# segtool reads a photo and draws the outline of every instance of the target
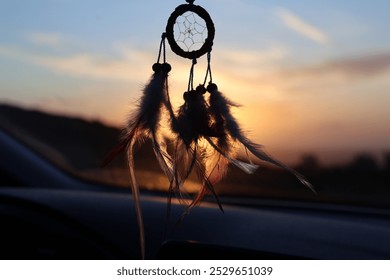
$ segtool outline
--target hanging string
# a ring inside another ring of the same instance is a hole
[[[193,89],[194,91],[193,79],[194,81],[194,68],[197,63],[197,60],[194,58],[192,61],[192,65],[190,71],[188,87],[188,92],[192,91]]]
[[[163,47],[163,55],[164,63],[166,63],[166,46],[165,41],[166,37],[166,33],[163,33],[162,37]]]
[[[159,50],[158,56],[157,63],[160,63],[161,55],[163,55],[163,63],[166,63],[166,46],[165,41],[166,37],[166,33],[164,33],[166,32],[162,33],[160,45]]]
[[[204,81],[203,86],[205,86],[207,81],[208,77],[210,77],[209,82],[210,85],[212,83],[212,79],[211,62],[211,52],[208,52],[207,54],[207,58],[208,64],[206,73]]]

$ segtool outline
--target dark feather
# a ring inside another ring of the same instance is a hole
[[[207,91],[198,86],[197,90],[193,90],[185,93],[184,96],[185,103],[178,109],[177,117],[172,120],[172,129],[178,136],[175,141],[174,173],[176,191],[180,192],[184,183],[193,170],[195,170],[199,179],[202,183],[202,187],[191,203],[188,207],[186,213],[201,201],[207,193],[213,194],[221,210],[223,210],[218,198],[213,187],[213,182],[219,181],[218,171],[223,169],[222,174],[226,171],[222,165],[220,170],[215,169],[219,167],[219,163],[212,160],[210,161],[210,155],[207,155],[207,149],[200,147],[198,142],[205,137],[216,137],[221,135],[211,125],[211,120],[209,114],[207,104],[202,95]],[[210,166],[211,161],[216,164]],[[170,190],[175,191],[171,185]]]
[[[137,182],[135,173],[134,156],[133,148],[135,143],[139,142],[147,138],[151,139],[154,152],[160,166],[166,175],[172,180],[173,176],[173,161],[168,153],[164,137],[161,137],[159,131],[160,127],[159,124],[163,107],[169,110],[172,110],[169,99],[167,81],[168,73],[171,69],[168,63],[161,64],[157,63],[153,65],[154,73],[151,78],[149,83],[145,87],[141,98],[136,110],[132,114],[128,121],[127,126],[123,134],[121,142],[116,146],[106,159],[103,164],[107,164],[116,156],[127,149],[127,159],[130,176],[132,190],[139,228],[141,252],[142,259],[145,257],[145,236],[139,194],[139,187]]]
[[[247,149],[255,156],[259,159],[275,165],[284,169],[290,172],[296,176],[300,181],[303,184],[314,192],[315,192],[314,188],[308,180],[303,176],[294,170],[282,163],[278,161],[271,157],[261,150],[261,145],[254,143],[247,138],[244,134],[241,128],[235,118],[232,114],[230,108],[232,106],[236,105],[230,101],[225,97],[224,97],[215,84],[211,84],[208,86],[208,90],[210,93],[210,111],[218,127],[223,127],[226,135],[230,136],[233,142],[237,141],[243,144],[246,149]],[[227,154],[223,151],[223,147],[218,147],[217,145],[219,151],[225,154]]]

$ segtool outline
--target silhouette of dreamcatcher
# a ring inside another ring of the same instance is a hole
[[[291,172],[305,185],[313,190],[311,184],[301,175],[287,166],[269,156],[261,150],[261,146],[250,141],[245,135],[231,112],[231,106],[238,106],[225,97],[219,90],[212,78],[211,61],[211,55],[215,33],[214,23],[206,10],[200,6],[195,5],[193,0],[177,7],[168,20],[165,32],[162,35],[157,61],[152,67],[154,73],[144,89],[143,94],[136,109],[132,114],[124,131],[122,140],[106,159],[104,166],[120,153],[126,151],[132,189],[140,232],[141,254],[145,257],[145,236],[139,196],[139,190],[135,174],[134,157],[134,144],[147,139],[151,140],[153,150],[159,164],[169,181],[168,217],[173,193],[187,205],[183,218],[195,206],[201,202],[205,195],[212,194],[215,198],[221,210],[224,211],[213,186],[225,176],[228,166],[232,164],[250,174],[259,167],[250,161],[244,162],[237,159],[237,150],[241,145],[258,159],[274,164]],[[168,83],[168,74],[171,70],[171,65],[166,62],[166,40],[176,55],[191,60],[187,90],[183,93],[184,103],[175,112],[170,101]],[[181,198],[184,184],[192,172],[196,172],[202,186],[199,191],[190,201]],[[202,82],[194,87],[194,74],[197,60],[206,55],[207,67]],[[168,121],[170,125],[165,125],[164,119]]]

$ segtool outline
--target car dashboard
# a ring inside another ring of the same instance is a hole
[[[390,210],[321,203],[259,199],[221,197],[221,201],[224,206],[223,214],[215,203],[206,202],[195,208],[181,222],[177,223],[186,207],[174,200],[171,211],[171,218],[167,221],[167,195],[145,192],[141,196],[141,204],[145,226],[147,259],[390,259],[390,244],[388,240],[390,233]],[[0,166],[2,182],[0,189],[1,259],[141,259],[137,222],[133,201],[130,189],[120,189],[82,181],[69,175],[54,167],[14,139],[0,131]]]

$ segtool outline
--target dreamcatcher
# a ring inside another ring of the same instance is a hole
[[[108,157],[104,164],[109,162],[118,154],[126,150],[133,194],[139,227],[142,258],[144,256],[145,248],[144,229],[139,199],[139,190],[135,174],[133,148],[136,143],[147,139],[151,140],[154,153],[161,168],[169,180],[168,217],[173,194],[177,194],[180,200],[184,184],[192,172],[196,173],[202,186],[199,191],[187,206],[184,216],[195,206],[201,202],[205,195],[212,194],[215,198],[221,210],[222,206],[214,190],[213,185],[221,180],[226,173],[229,165],[233,164],[249,174],[253,173],[258,167],[249,160],[244,162],[237,159],[237,151],[241,144],[258,159],[274,164],[291,172],[305,185],[313,190],[312,186],[304,177],[280,162],[272,158],[262,151],[260,146],[250,141],[244,134],[231,112],[231,106],[238,106],[226,98],[219,90],[212,78],[211,55],[215,33],[215,29],[212,19],[205,9],[194,4],[194,0],[187,0],[187,4],[179,5],[168,19],[166,30],[162,35],[157,61],[152,68],[154,72],[149,82],[145,87],[137,108],[131,116],[123,134],[123,139]],[[175,113],[170,102],[168,86],[168,77],[171,67],[166,60],[166,42],[167,40],[173,52],[179,56],[191,60],[187,90],[183,94],[184,102]],[[198,59],[203,56],[207,58],[207,68],[201,83],[194,86],[195,68]],[[168,148],[167,139],[171,135],[175,135],[170,142],[173,147]],[[169,119],[169,126],[162,125],[163,119]]]

